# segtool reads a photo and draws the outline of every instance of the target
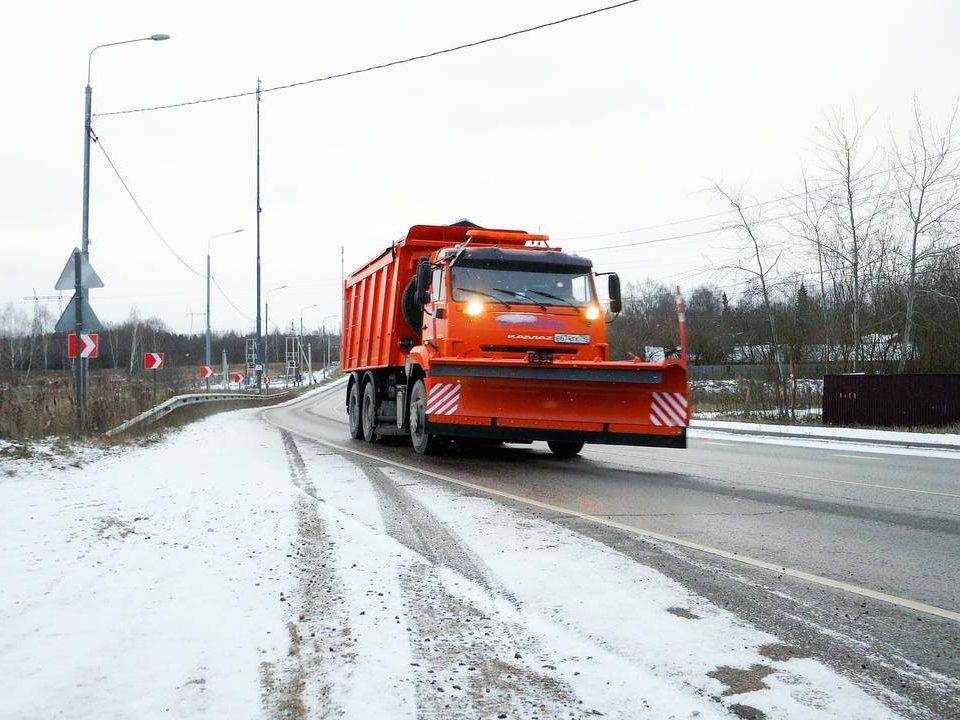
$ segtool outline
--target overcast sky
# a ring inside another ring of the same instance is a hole
[[[270,322],[288,324],[308,305],[303,321],[312,328],[339,311],[340,247],[349,273],[416,223],[447,223],[466,217],[484,226],[538,230],[559,239],[603,234],[697,217],[726,208],[705,190],[712,178],[746,185],[746,195],[759,201],[793,192],[826,110],[838,105],[872,117],[872,138],[883,140],[906,127],[914,94],[931,120],[947,119],[958,96],[960,4],[952,1],[656,2],[650,0],[561,26],[417,63],[262,96],[262,248],[264,289],[290,285],[270,297]],[[98,50],[93,61],[94,113],[249,91],[261,77],[265,87],[321,76],[466,42],[602,6],[605,0],[329,2],[10,2],[0,6],[3,115],[0,143],[0,306],[34,293],[48,296],[72,248],[80,243],[83,97],[87,52],[98,44],[165,32],[173,39]],[[214,104],[94,119],[94,130],[158,230],[191,267],[204,273],[207,237],[240,227],[245,233],[212,241],[213,273],[232,300],[251,318],[255,316],[255,102],[249,97]],[[90,300],[101,320],[122,320],[135,305],[141,316],[159,315],[174,330],[202,329],[205,284],[160,244],[95,146],[92,152],[91,262],[106,284]],[[660,229],[557,243],[592,256],[598,270],[619,270],[626,281],[648,276],[668,282],[726,257],[732,239],[719,234],[590,254],[589,248],[710,229],[716,221],[706,220]],[[213,291],[213,328],[252,330],[253,324]]]

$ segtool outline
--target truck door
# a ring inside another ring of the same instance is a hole
[[[445,281],[445,264],[434,269],[430,289],[430,302],[425,306],[424,323],[426,327],[423,333],[424,342],[431,340],[437,344],[447,336],[448,319],[447,296]]]

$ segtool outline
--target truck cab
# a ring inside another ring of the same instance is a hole
[[[430,283],[423,307],[422,341],[434,354],[467,358],[527,359],[543,363],[570,360],[607,360],[609,351],[605,333],[605,315],[597,297],[591,260],[574,255],[546,250],[467,246],[439,251],[430,265]]]

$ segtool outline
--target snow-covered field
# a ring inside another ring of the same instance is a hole
[[[858,687],[821,664],[700,598],[658,572],[558,524],[413,474],[356,460],[264,424],[255,409],[209,417],[146,447],[1,461],[0,479],[0,718],[457,718],[494,717],[732,718],[755,707],[771,718],[887,718],[892,712]]]

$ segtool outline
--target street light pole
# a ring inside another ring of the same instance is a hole
[[[270,341],[269,322],[269,295],[273,292],[287,288],[289,285],[284,285],[268,290],[265,294],[265,317],[264,319],[266,342],[264,350],[264,363],[269,373],[269,345]]]
[[[243,232],[243,229],[236,230],[211,236],[208,240],[206,263],[206,325],[205,348],[205,365],[210,366],[212,361],[211,345],[211,261],[210,246],[212,239]],[[210,381],[208,377],[206,380],[206,388],[209,392],[210,386]]]
[[[304,328],[303,321],[303,314],[305,310],[312,308],[319,307],[319,303],[315,303],[301,308],[300,313],[300,333],[299,331],[300,358],[301,364],[303,357],[303,332]]]
[[[168,40],[170,36],[166,34],[154,34],[148,37],[103,44],[94,47],[88,55],[88,73],[85,91],[84,134],[84,151],[82,189],[82,228],[81,249],[84,259],[89,259],[89,210],[90,188],[90,145],[92,134],[92,97],[91,74],[93,53],[100,48],[122,45],[149,40],[154,41]],[[78,405],[84,405],[86,396],[88,359],[78,357],[76,361],[78,365],[77,377],[78,393]],[[84,296],[86,289],[78,285],[76,300],[78,308],[82,307]]]
[[[330,362],[330,336],[326,333],[325,323],[327,319],[335,318],[339,316],[335,314],[324,317],[321,321],[326,342],[326,353],[323,372],[322,376],[324,380],[326,379],[327,367]]]
[[[256,96],[256,301],[257,305],[256,320],[256,391],[259,395],[262,389],[263,365],[263,348],[261,330],[261,268],[260,245],[260,218],[261,212],[260,195],[260,80],[258,77]]]

